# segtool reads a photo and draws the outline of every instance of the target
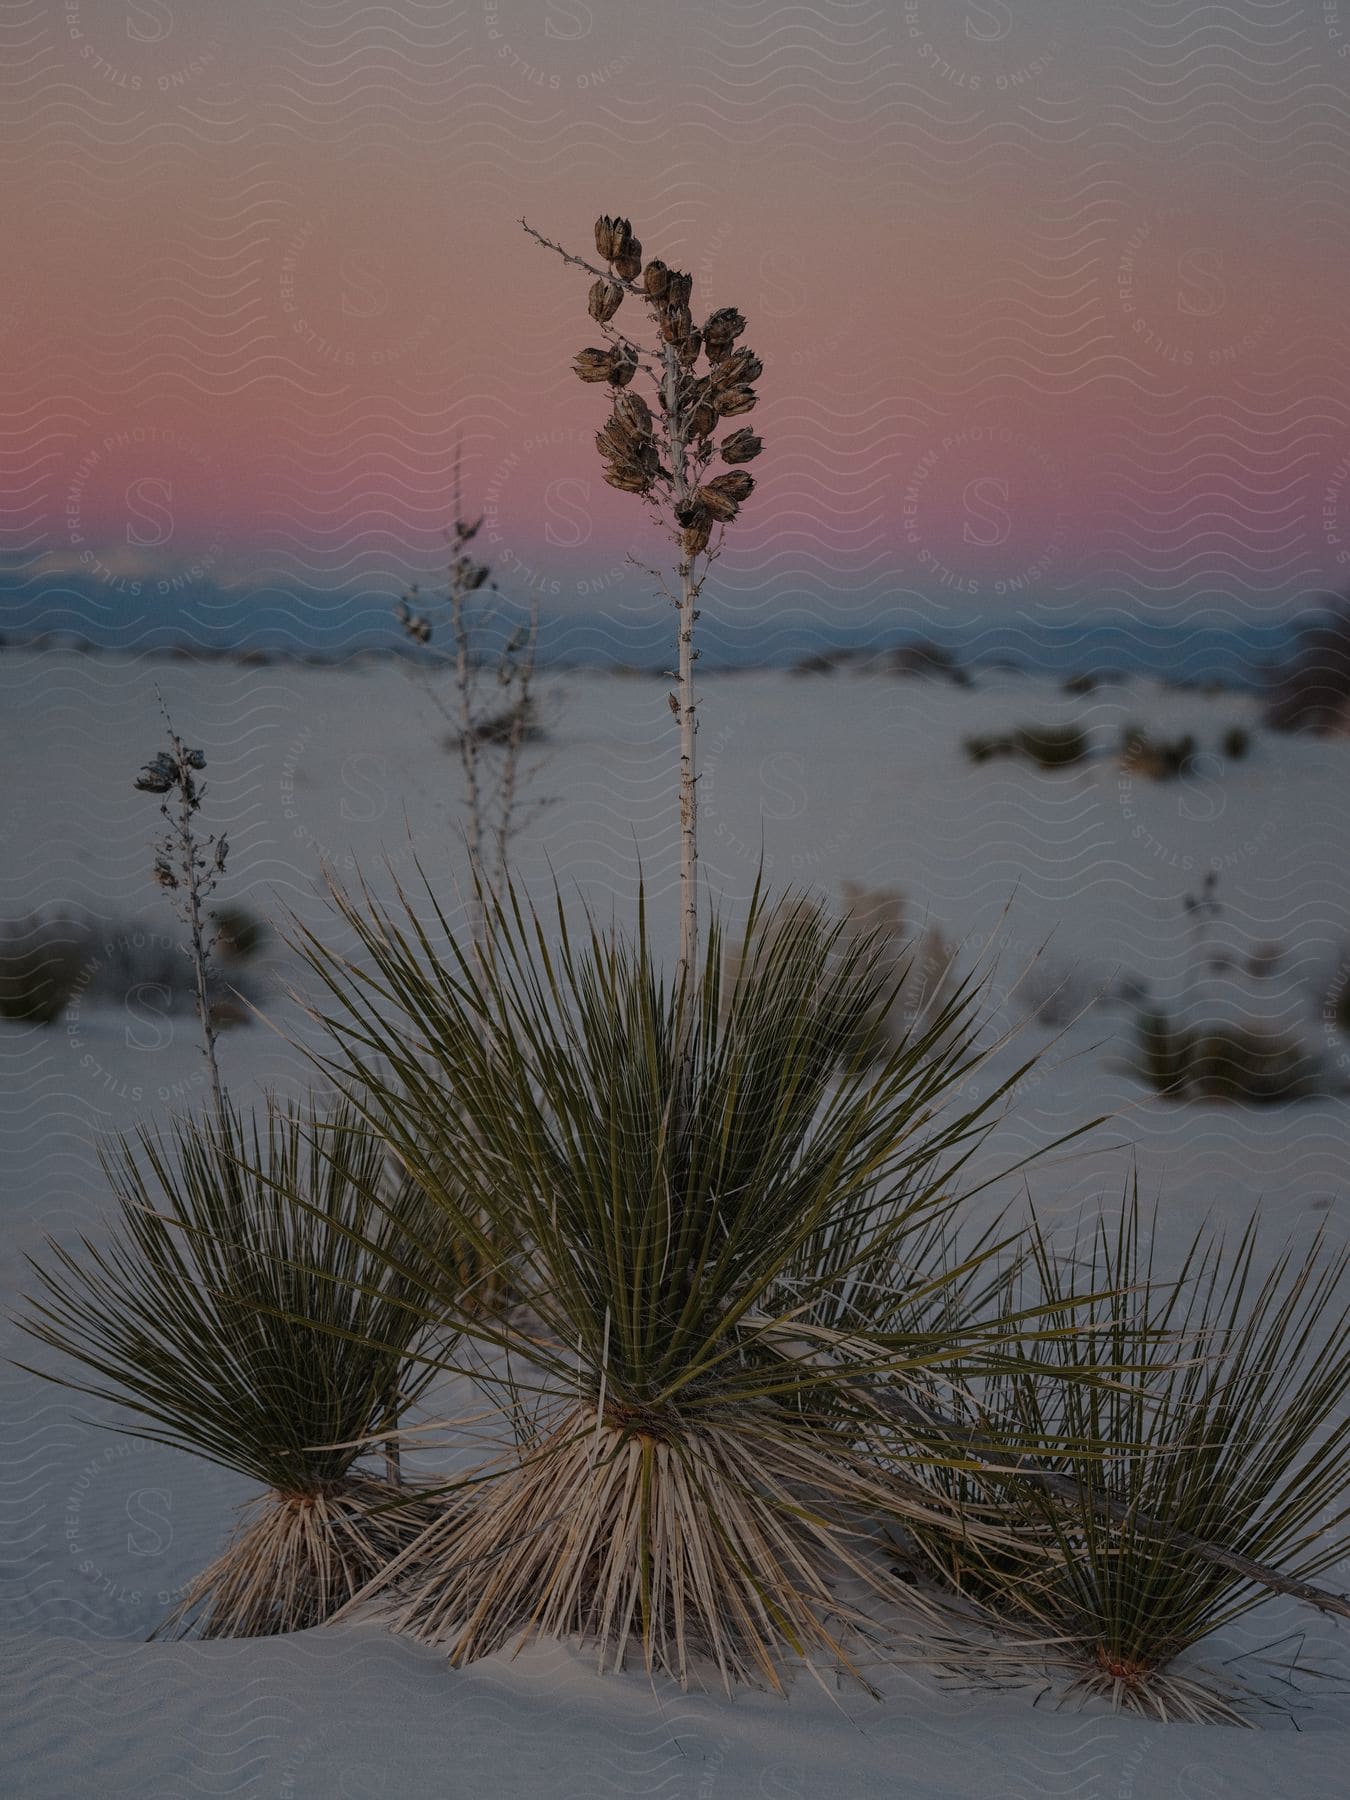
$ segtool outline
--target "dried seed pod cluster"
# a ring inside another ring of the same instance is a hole
[[[419,600],[419,588],[415,583],[395,609],[396,616],[405,633],[413,642],[424,645],[430,642],[432,635],[432,626],[430,620],[410,603]]]
[[[597,279],[590,288],[588,309],[592,318],[601,323],[607,323],[616,313],[623,298],[624,290],[620,283],[611,279]]]
[[[466,555],[459,555],[452,564],[452,579],[463,593],[476,591],[486,583],[491,573],[490,566],[475,561]]]
[[[143,768],[133,784],[137,790],[161,795],[166,794],[176,787],[181,789],[185,801],[194,811],[198,802],[198,790],[191,771],[202,771],[206,765],[204,752],[199,749],[184,747],[175,739],[174,754],[160,751]]]
[[[635,394],[616,393],[613,412],[595,438],[609,485],[646,497],[660,488],[676,524],[682,554],[687,560],[707,551],[714,526],[731,523],[755,484],[744,472],[704,479],[708,464],[718,453],[727,464],[745,464],[761,453],[762,439],[745,427],[729,432],[719,447],[712,441],[721,421],[748,413],[758,401],[753,384],[763,372],[762,361],[747,347],[736,348],[747,322],[736,307],[718,307],[699,325],[692,312],[693,278],[656,258],[642,262],[642,247],[628,218],[603,215],[595,221],[595,246],[610,272],[595,271],[587,302],[590,318],[608,327],[628,293],[644,303],[657,335],[658,347],[646,351],[616,331],[611,345],[580,350],[572,365],[581,380],[624,391],[642,366],[654,383],[657,412]]]
[[[720,449],[722,460],[729,464],[738,464],[752,460],[759,455],[762,449],[762,440],[752,431],[747,428],[741,428],[729,434],[722,442]]]
[[[641,243],[632,235],[631,224],[627,219],[602,216],[596,220],[595,237],[597,252],[612,264],[615,272],[624,281],[632,281],[640,274],[642,266]]]
[[[588,346],[576,355],[573,366],[580,380],[613,389],[611,413],[595,437],[608,484],[649,501],[679,547],[675,592],[658,571],[651,571],[678,611],[675,683],[668,700],[679,727],[680,929],[674,991],[679,995],[675,1051],[679,1074],[671,1097],[691,1092],[693,1024],[698,1009],[699,957],[695,662],[701,651],[695,646],[700,594],[724,532],[754,488],[753,478],[739,466],[760,455],[762,440],[744,425],[729,429],[716,441],[724,421],[752,411],[763,365],[754,352],[738,344],[747,322],[736,307],[720,306],[699,322],[693,310],[693,277],[655,257],[644,261],[629,218],[604,214],[595,221],[594,236],[599,265],[566,249],[521,220],[525,233],[590,278],[587,311],[604,334],[604,347]],[[648,327],[628,325],[633,306],[614,323],[631,295]],[[677,1139],[683,1128],[682,1097],[673,1112]],[[627,390],[640,372],[646,398]],[[730,467],[718,474],[710,469],[718,455]]]
[[[573,368],[582,381],[590,383],[606,382],[615,387],[624,387],[632,380],[637,368],[637,357],[632,351],[621,345],[609,349],[589,348],[582,350],[574,359]]]
[[[740,504],[748,497],[754,486],[753,478],[745,472],[737,470],[718,476],[697,488],[694,501],[705,508],[719,522],[729,522],[736,517]]]
[[[621,393],[615,398],[613,413],[596,436],[596,444],[605,465],[605,480],[619,490],[642,494],[649,493],[656,478],[663,472],[655,437],[655,422],[648,404],[638,394]]]

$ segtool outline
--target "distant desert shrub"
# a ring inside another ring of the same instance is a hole
[[[1025,760],[1045,770],[1071,766],[1086,760],[1089,753],[1088,735],[1078,726],[1034,726],[1019,727],[1008,733],[969,736],[964,741],[964,748],[969,759],[978,764],[1001,757]]]
[[[50,1024],[60,1017],[73,996],[87,952],[88,934],[83,926],[67,918],[34,915],[0,924],[0,1016],[22,1023]]]
[[[1188,1027],[1180,1026],[1159,1010],[1140,1013],[1137,1024],[1137,1070],[1150,1087],[1167,1098],[1224,1100],[1254,1104],[1273,1104],[1306,1098],[1319,1090],[1317,1061],[1291,1033],[1260,1025],[1216,1021]]]
[[[935,1053],[945,1047],[948,1035],[938,1028],[957,996],[953,947],[938,927],[930,924],[912,935],[908,929],[905,897],[898,888],[869,888],[848,879],[841,884],[842,926],[837,928],[822,904],[803,896],[777,908],[770,933],[784,936],[807,929],[836,933],[836,960],[857,957],[869,939],[877,980],[877,998],[856,1040],[850,1038],[845,1051],[855,1054],[864,1038],[874,1045],[877,1056],[886,1056],[911,1037],[928,1038]],[[724,960],[723,1012],[731,1006],[746,962],[744,942],[729,949]]]
[[[791,673],[795,675],[809,675],[832,674],[854,659],[855,652],[840,648],[830,648],[805,654],[792,666]]]
[[[1294,650],[1288,660],[1271,672],[1267,685],[1266,725],[1276,731],[1327,734],[1344,731],[1350,718],[1350,596],[1332,604],[1328,611],[1305,622],[1296,633]]]
[[[1251,738],[1249,733],[1241,727],[1233,727],[1226,732],[1222,740],[1222,753],[1226,759],[1234,761],[1244,759],[1249,753],[1251,746]]]
[[[544,740],[545,733],[539,721],[537,702],[528,693],[522,700],[490,713],[474,721],[467,734],[475,747],[508,747],[514,744],[533,744]],[[444,740],[446,749],[457,752],[463,748],[466,732],[450,733]]]
[[[123,1005],[131,995],[155,992],[157,1005],[172,1013],[188,1010],[196,1001],[196,976],[186,937],[138,918],[116,917],[103,920],[89,919],[73,926],[80,953],[67,1002],[82,1007]],[[236,995],[257,990],[254,978],[245,966],[257,957],[268,936],[265,923],[245,907],[228,906],[212,912],[209,919],[214,931],[214,955],[220,967],[207,969],[207,995],[213,1014],[219,1012],[223,1022],[238,1023],[251,1016],[237,1005]]]
[[[889,654],[887,662],[891,674],[906,676],[940,676],[960,686],[971,685],[970,673],[962,667],[952,652],[926,639],[896,647]]]
[[[215,949],[223,959],[233,962],[247,961],[257,956],[266,942],[269,934],[265,922],[246,908],[238,905],[231,905],[213,910],[212,919],[215,929]]]
[[[1121,769],[1126,773],[1162,781],[1179,778],[1193,769],[1198,746],[1195,737],[1189,733],[1175,739],[1151,738],[1143,728],[1136,725],[1127,727],[1123,733],[1120,760]]]
[[[880,959],[894,991],[888,1005],[877,1018],[883,1054],[912,1036],[934,1033],[945,1010],[950,1010],[958,985],[954,973],[955,948],[936,924],[930,923],[912,934],[908,927],[905,897],[899,888],[870,888],[846,879],[841,886],[847,940],[855,942],[875,933],[885,942]],[[934,1037],[935,1048],[944,1045],[943,1033]]]

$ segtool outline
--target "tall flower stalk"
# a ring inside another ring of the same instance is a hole
[[[205,904],[225,869],[229,843],[224,833],[200,837],[194,824],[205,788],[195,778],[206,766],[204,752],[187,746],[164,714],[170,749],[158,752],[135,779],[136,789],[162,796],[160,810],[167,832],[155,845],[154,875],[157,883],[171,895],[175,909],[189,932],[189,952],[194,970],[195,1006],[199,1018],[210,1089],[217,1120],[225,1118],[225,1103],[216,1054],[216,1035],[209,994],[209,961],[214,938],[206,923]]]
[[[691,311],[692,277],[657,259],[646,260],[628,219],[603,215],[595,221],[596,262],[576,256],[521,221],[528,234],[592,277],[587,309],[606,341],[604,347],[586,347],[572,363],[580,380],[612,389],[612,412],[595,438],[608,484],[647,501],[677,547],[673,590],[660,571],[652,571],[678,611],[676,686],[669,703],[679,723],[680,927],[675,989],[680,996],[681,1065],[686,1066],[694,1011],[690,990],[699,962],[695,660],[694,632],[701,589],[730,525],[755,484],[742,465],[760,454],[762,441],[737,422],[718,440],[719,429],[753,410],[762,363],[749,348],[735,348],[747,322],[735,307],[721,307],[697,325]],[[647,342],[620,329],[612,322],[629,296],[644,308]],[[708,473],[717,458],[728,466],[722,473]],[[642,380],[652,399],[633,390]]]

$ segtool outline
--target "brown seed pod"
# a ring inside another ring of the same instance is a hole
[[[734,386],[718,393],[716,397],[716,403],[719,413],[723,417],[734,416],[748,412],[755,406],[758,397],[754,389],[747,386]]]
[[[720,453],[724,461],[730,464],[744,463],[753,459],[759,455],[763,447],[761,438],[748,428],[741,428],[727,435],[720,447]]]
[[[748,499],[755,486],[754,478],[746,471],[739,469],[714,476],[698,494],[706,505],[706,494],[715,494],[728,498],[737,505]]]
[[[715,360],[726,355],[736,339],[745,330],[746,320],[736,307],[722,307],[713,312],[704,324],[704,337],[710,358]]]
[[[700,503],[711,518],[722,523],[728,523],[734,520],[739,509],[736,501],[725,495],[718,492],[709,485],[699,487],[695,492],[695,499]]]
[[[664,341],[678,345],[686,341],[692,329],[692,317],[688,305],[674,306],[667,305],[663,311],[659,324],[660,335]]]
[[[631,453],[632,441],[628,434],[620,428],[612,417],[594,436],[597,449],[603,458],[616,459],[627,457]]]
[[[749,348],[742,348],[715,362],[712,368],[710,377],[715,387],[719,389],[750,384],[763,374],[763,363]]]
[[[654,259],[645,266],[642,277],[643,286],[647,295],[652,298],[659,298],[665,295],[668,289],[670,272],[666,264],[659,259]]]
[[[697,360],[702,344],[701,333],[697,328],[693,328],[686,339],[678,346],[678,354],[680,363],[687,368],[692,368]]]
[[[683,528],[681,535],[681,546],[685,557],[692,557],[699,554],[706,549],[710,538],[713,520],[704,509],[697,519]]]
[[[588,308],[591,319],[603,323],[608,322],[618,310],[623,298],[624,290],[618,282],[606,279],[594,281],[589,291]]]
[[[622,421],[612,416],[596,435],[596,445],[602,457],[641,468],[648,476],[653,476],[660,470],[659,457],[653,439],[630,432]]]
[[[620,491],[642,494],[647,493],[652,485],[652,475],[636,463],[628,461],[610,461],[605,464],[603,480]]]
[[[687,273],[669,270],[665,299],[670,306],[688,306],[692,292],[692,276]]]
[[[612,260],[622,253],[625,243],[631,239],[631,223],[626,219],[603,215],[595,221],[595,241],[598,254],[606,260]]]
[[[641,437],[650,436],[653,428],[653,418],[647,402],[641,395],[625,393],[615,398],[614,413],[628,430]]]
[[[613,265],[616,275],[627,281],[635,281],[642,272],[641,244],[636,238],[629,238],[621,248],[620,252],[613,258]]]
[[[626,387],[632,380],[638,366],[637,355],[630,350],[620,349],[613,352],[614,361],[607,378],[613,387]]]
[[[706,439],[716,428],[719,416],[716,406],[710,401],[705,400],[697,404],[690,415],[690,429],[694,436]]]
[[[589,347],[578,353],[573,362],[574,370],[583,382],[596,383],[610,379],[616,355],[614,350]]]

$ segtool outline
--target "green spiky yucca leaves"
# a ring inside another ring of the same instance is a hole
[[[228,1107],[215,1119],[179,1123],[170,1144],[143,1133],[102,1160],[120,1205],[114,1235],[105,1245],[84,1239],[78,1253],[51,1242],[24,1330],[84,1366],[80,1374],[35,1371],[68,1387],[119,1403],[139,1416],[136,1434],[182,1448],[251,1477],[269,1491],[244,1517],[221,1557],[198,1577],[160,1632],[193,1629],[206,1637],[268,1634],[317,1624],[364,1584],[407,1541],[418,1502],[360,1466],[373,1438],[430,1378],[414,1352],[427,1331],[425,1269],[408,1228],[420,1198],[408,1187],[384,1202],[386,1151],[348,1108],[325,1120],[295,1112],[270,1113],[264,1131]]]
[[[1350,1256],[1315,1243],[1301,1257],[1288,1248],[1260,1275],[1255,1220],[1231,1247],[1204,1230],[1192,1240],[1176,1279],[1156,1279],[1134,1200],[1114,1228],[1100,1221],[1085,1255],[1087,1286],[1104,1297],[1077,1313],[1077,1331],[1051,1342],[1047,1362],[1135,1370],[1129,1382],[1058,1380],[1053,1367],[1006,1369],[963,1390],[962,1422],[987,1455],[962,1469],[929,1464],[924,1476],[971,1526],[1011,1526],[1017,1543],[990,1551],[973,1532],[914,1532],[942,1573],[1026,1643],[1041,1635],[1051,1660],[1072,1674],[1070,1691],[1155,1718],[1245,1722],[1254,1693],[1174,1659],[1267,1598],[1268,1573],[1305,1583],[1350,1551],[1349,1305],[1338,1297]],[[1004,1306],[1022,1306],[1028,1280],[1041,1298],[1067,1301],[1075,1276],[1038,1241],[1033,1266],[1023,1265],[1005,1293]],[[1040,1441],[1041,1456],[988,1458],[991,1445]]]
[[[412,1545],[381,1583],[398,1625],[467,1660],[536,1633],[588,1638],[612,1667],[639,1646],[646,1664],[684,1679],[706,1658],[723,1681],[781,1682],[784,1658],[815,1655],[852,1669],[844,1638],[863,1613],[839,1597],[841,1574],[876,1605],[911,1592],[890,1558],[877,1554],[876,1518],[909,1504],[864,1450],[867,1379],[907,1361],[924,1367],[980,1348],[969,1339],[852,1336],[826,1349],[797,1329],[863,1266],[890,1268],[960,1200],[956,1170],[988,1128],[1000,1090],[973,1102],[963,1087],[978,1061],[970,988],[959,989],[929,1026],[876,1060],[873,1027],[885,973],[877,945],[823,925],[808,909],[755,904],[733,990],[723,993],[723,937],[715,926],[707,943],[690,1054],[681,1053],[678,997],[663,986],[650,956],[642,907],[635,939],[527,912],[512,892],[494,912],[489,960],[459,948],[432,894],[430,919],[335,895],[359,946],[359,961],[345,960],[305,933],[300,942],[330,996],[319,1008],[339,1047],[327,1064],[444,1218],[450,1236],[505,1258],[527,1309],[502,1318],[443,1295],[465,1337],[509,1365],[513,1411],[530,1390],[535,1408],[504,1471]]]

